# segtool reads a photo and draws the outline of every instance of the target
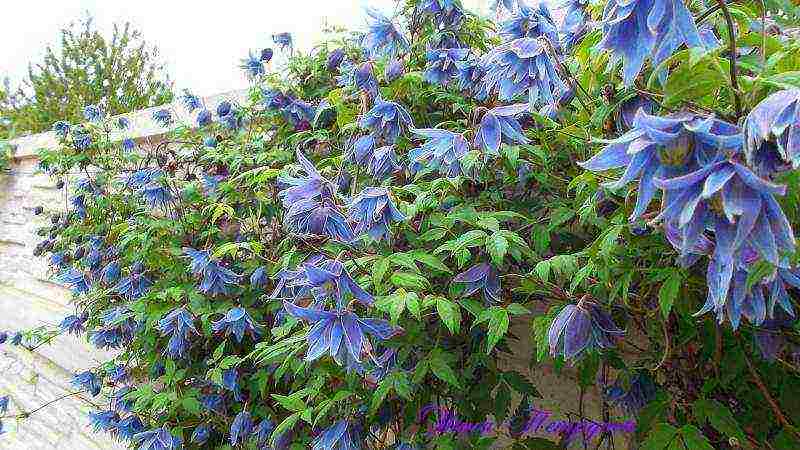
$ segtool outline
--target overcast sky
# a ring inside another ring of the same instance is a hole
[[[390,14],[395,10],[395,0],[101,0],[23,0],[10,2],[3,7],[3,19],[0,29],[0,77],[7,76],[16,83],[24,76],[29,62],[39,61],[46,45],[57,41],[60,28],[72,21],[76,21],[87,11],[93,16],[100,30],[109,31],[112,23],[130,21],[142,32],[145,39],[158,45],[161,55],[177,88],[188,88],[198,95],[207,95],[246,87],[247,83],[237,64],[249,51],[271,46],[271,33],[287,31],[292,33],[298,48],[308,49],[321,38],[321,29],[324,23],[363,28],[365,21],[363,6],[368,4]],[[484,4],[490,0],[466,0],[465,5]]]

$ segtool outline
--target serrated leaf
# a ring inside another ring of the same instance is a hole
[[[452,273],[452,271],[437,257],[429,253],[422,251],[415,251],[410,253],[415,260],[431,268],[439,270],[443,272]]]
[[[506,333],[509,325],[509,316],[505,309],[498,307],[493,307],[486,311],[489,313],[489,321],[487,339],[488,347],[487,354],[491,352],[495,346]]]
[[[424,276],[412,273],[404,272],[394,272],[390,278],[391,283],[396,286],[414,290],[426,290],[430,285],[430,283]]]
[[[496,266],[501,266],[508,249],[508,241],[500,232],[496,232],[486,238],[486,248],[493,261]]]
[[[462,388],[452,368],[448,365],[440,351],[434,350],[431,354],[429,364],[431,370],[435,376],[441,380],[446,382],[457,388]]]
[[[461,315],[458,305],[443,297],[436,297],[436,306],[437,312],[442,321],[451,333],[452,334],[458,334],[460,329]]]
[[[388,271],[391,264],[391,259],[388,257],[384,258],[379,258],[376,263],[372,267],[372,278],[373,284],[378,292],[380,291],[385,275]]]
[[[641,450],[663,450],[669,448],[669,446],[676,438],[678,434],[678,429],[667,423],[659,423],[654,426],[641,445]]]
[[[675,271],[663,282],[659,290],[659,304],[662,315],[666,320],[669,315],[680,290],[680,286],[682,282],[682,278],[679,272]]]
[[[296,393],[289,396],[285,396],[276,394],[272,394],[271,397],[279,404],[286,409],[293,412],[298,412],[306,409],[306,404],[302,399],[295,395]]]

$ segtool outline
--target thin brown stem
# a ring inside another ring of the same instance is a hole
[[[769,404],[774,414],[781,425],[788,431],[792,432],[796,437],[800,438],[800,434],[788,420],[771,394],[747,354],[743,353],[745,361],[751,376],[756,384],[758,388]]]
[[[741,100],[739,96],[739,89],[737,71],[737,54],[736,35],[734,23],[729,9],[724,0],[717,0],[719,6],[723,12],[728,30],[729,44],[730,78],[733,91],[734,104],[736,113],[737,120],[742,116],[742,109]]]

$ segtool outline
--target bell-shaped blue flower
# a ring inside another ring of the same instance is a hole
[[[201,283],[198,289],[202,292],[211,295],[227,295],[230,290],[230,286],[234,286],[238,284],[240,276],[234,272],[222,266],[219,261],[213,258],[210,251],[201,251],[184,246],[183,251],[184,255],[190,260],[190,269],[193,274],[203,277]]]
[[[85,330],[84,326],[85,318],[74,315],[69,315],[60,322],[59,327],[62,333],[65,332],[71,334],[78,335]]]
[[[613,348],[615,339],[625,333],[617,327],[610,316],[598,305],[590,301],[583,299],[577,304],[567,304],[553,321],[549,330],[549,342],[551,356],[561,355],[567,360],[574,360],[580,357],[585,351]]]
[[[374,72],[374,68],[371,62],[367,61],[354,68],[352,75],[352,85],[359,91],[367,94],[371,97],[377,96],[378,92],[378,84]]]
[[[326,299],[334,299],[339,307],[343,307],[350,297],[369,307],[373,302],[373,297],[365,291],[356,283],[340,261],[323,258],[313,258],[302,264],[298,273],[294,277],[287,273],[286,281],[286,287],[291,289],[294,298],[300,298],[311,294],[320,305]]]
[[[197,109],[201,108],[202,104],[201,100],[196,96],[186,89],[184,89],[180,98],[181,103],[187,111],[191,113]]]
[[[444,29],[454,29],[459,27],[466,16],[460,2],[452,0],[422,0],[418,5],[418,11],[424,16],[433,19],[437,26]]]
[[[212,329],[216,332],[222,332],[228,335],[232,335],[236,338],[237,342],[241,342],[247,333],[253,340],[257,340],[260,335],[260,326],[258,326],[244,308],[236,307],[229,310],[224,317],[217,321],[212,323]]]
[[[105,115],[100,106],[98,105],[88,105],[83,109],[83,114],[85,119],[90,122],[99,122],[104,119]]]
[[[203,407],[209,411],[221,414],[224,414],[225,410],[225,402],[223,396],[216,394],[208,394],[200,398],[200,403]]]
[[[139,450],[180,450],[182,442],[179,437],[172,435],[169,429],[165,426],[136,434],[133,439],[139,446]]]
[[[568,0],[565,4],[565,10],[560,30],[562,36],[561,45],[564,50],[569,50],[574,47],[577,43],[581,41],[588,31],[587,23],[587,13],[586,9],[588,5],[588,0]]]
[[[119,439],[123,441],[131,441],[135,435],[144,431],[145,427],[140,418],[135,415],[130,415],[117,421],[111,432]]]
[[[380,187],[367,187],[353,199],[349,207],[349,219],[356,224],[354,230],[356,235],[367,234],[374,239],[378,240],[390,238],[389,223],[394,222],[401,222],[405,220],[405,216],[396,208],[390,197],[387,189]]]
[[[263,419],[256,426],[254,430],[254,434],[256,439],[256,443],[260,446],[266,445],[271,435],[275,429],[275,424],[272,420],[268,419]]]
[[[438,171],[442,176],[453,177],[463,175],[461,163],[461,159],[469,152],[469,143],[461,134],[439,129],[415,129],[411,132],[428,139],[423,145],[410,151],[408,156],[411,162],[410,171],[415,174],[423,169]]]
[[[473,266],[467,270],[455,276],[453,280],[454,283],[460,283],[465,285],[465,290],[461,295],[465,297],[472,295],[479,290],[483,291],[485,301],[490,304],[495,304],[501,301],[501,285],[497,270],[491,264],[485,263],[481,263]]]
[[[392,58],[387,64],[384,70],[384,79],[386,83],[390,83],[401,77],[405,71],[404,65],[402,60],[398,58]]]
[[[345,54],[344,49],[340,48],[336,48],[328,53],[327,61],[326,62],[326,66],[329,71],[333,71],[339,68],[345,58]]]
[[[370,58],[385,57],[394,57],[408,50],[409,46],[408,42],[395,24],[391,20],[376,9],[367,7],[365,10],[368,17],[367,22],[368,29],[362,41],[362,46]]]
[[[269,278],[266,266],[260,266],[254,270],[250,277],[250,285],[258,287],[264,287],[268,284]]]
[[[70,287],[70,288],[74,293],[79,294],[85,293],[89,291],[91,285],[89,280],[84,273],[72,268],[71,268],[58,275],[57,279],[61,282]]]
[[[520,5],[509,18],[500,24],[500,34],[506,41],[510,41],[520,38],[537,38],[541,37],[549,40],[552,46],[557,49],[559,48],[558,30],[555,22],[546,3],[542,2],[535,8],[524,4]]]
[[[238,371],[235,367],[227,370],[223,371],[222,378],[222,384],[224,388],[232,392],[236,402],[242,402],[243,400],[240,386],[238,382]]]
[[[259,55],[254,55],[251,51],[246,58],[242,59],[239,67],[243,70],[249,79],[258,79],[258,77],[265,74],[266,72],[264,65]]]
[[[354,426],[349,420],[344,419],[337,422],[332,426],[326,429],[314,440],[312,450],[361,450],[361,439]]]
[[[293,40],[291,34],[287,32],[277,33],[272,35],[273,42],[282,50],[284,51],[289,48],[290,52],[293,50]]]
[[[522,128],[515,116],[525,112],[529,109],[527,104],[514,104],[516,105],[503,106],[494,108],[485,113],[482,119],[475,137],[475,147],[484,149],[489,155],[499,155],[500,143],[513,144],[524,144],[529,141],[522,132]]]
[[[425,80],[432,84],[447,85],[451,79],[458,75],[458,68],[457,63],[466,59],[469,53],[469,49],[461,48],[439,48],[437,49],[429,49],[426,53],[426,59],[427,63],[424,74]]]
[[[790,164],[792,168],[797,169],[800,165],[800,89],[790,89],[777,92],[762,100],[747,116],[744,127],[745,139],[745,153],[748,164],[752,166],[759,166],[766,169],[761,171],[761,176],[770,176],[781,167],[780,161]],[[764,160],[773,162],[768,165],[763,164]]]
[[[200,445],[204,445],[210,437],[211,429],[208,425],[202,424],[195,428],[191,436],[190,441],[192,443]]]
[[[146,295],[153,283],[144,274],[132,273],[129,276],[121,278],[117,284],[111,289],[129,300],[134,300]]]
[[[152,114],[152,119],[158,124],[163,127],[168,127],[173,124],[173,120],[172,113],[167,109],[161,109],[156,110]]]
[[[99,395],[102,387],[102,383],[99,377],[94,373],[90,371],[85,371],[72,376],[71,384],[77,388],[85,390],[95,396]]]
[[[156,326],[163,336],[169,335],[170,339],[167,348],[165,351],[171,358],[182,358],[186,356],[190,338],[192,334],[197,336],[199,334],[193,323],[195,319],[183,306],[175,309],[164,317],[160,319]]]
[[[88,414],[91,425],[96,432],[104,431],[109,432],[115,428],[119,419],[119,415],[115,411],[107,410],[105,411],[90,411]]]
[[[371,131],[374,137],[383,139],[389,143],[394,143],[397,139],[402,131],[414,126],[410,115],[406,109],[397,103],[389,101],[385,101],[378,97],[375,102],[374,106],[361,118],[360,123],[361,127]]]
[[[457,77],[459,85],[459,89],[465,92],[478,101],[483,101],[489,96],[484,78],[486,73],[486,68],[481,64],[479,59],[471,58],[463,61],[458,61],[456,65],[458,69]]]
[[[239,414],[237,414],[231,424],[230,433],[230,444],[235,447],[239,444],[244,444],[247,439],[253,430],[253,422],[250,413],[243,409]]]
[[[104,267],[101,273],[102,280],[107,284],[112,284],[116,282],[119,278],[121,274],[121,270],[118,261],[111,261]]]

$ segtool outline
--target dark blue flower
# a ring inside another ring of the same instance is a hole
[[[210,251],[201,251],[184,246],[183,251],[184,256],[190,259],[190,269],[193,274],[203,277],[198,289],[202,292],[211,295],[227,295],[230,290],[230,286],[234,286],[238,284],[240,276],[234,272],[222,266],[219,261],[213,258]]]
[[[457,66],[458,70],[457,77],[459,84],[459,89],[467,93],[476,100],[483,101],[488,97],[488,92],[485,84],[483,80],[486,73],[485,67],[481,65],[480,60],[473,58],[462,61],[458,61]]]
[[[262,49],[260,55],[260,60],[264,63],[269,63],[272,59],[274,55],[274,52],[272,48],[267,47],[267,48]]]
[[[118,261],[111,261],[104,267],[101,274],[103,281],[107,284],[112,284],[116,282],[120,277],[121,271]]]
[[[657,391],[656,386],[650,376],[643,372],[637,372],[626,380],[622,377],[618,378],[612,386],[607,387],[605,393],[610,402],[621,406],[626,413],[632,415],[636,415],[655,398]]]
[[[9,337],[9,333],[5,331],[0,331],[0,344],[2,344],[6,342],[6,341]]]
[[[260,446],[267,444],[268,440],[272,433],[275,429],[275,424],[272,420],[268,419],[263,419],[255,428],[254,432],[256,440],[256,443]]]
[[[715,119],[696,116],[691,114],[679,113],[663,117],[649,115],[639,108],[634,119],[633,129],[616,139],[604,142],[609,144],[599,153],[587,161],[578,165],[592,171],[602,171],[625,166],[625,172],[619,180],[606,183],[603,186],[614,191],[639,178],[637,203],[629,219],[633,220],[641,216],[655,196],[656,190],[655,180],[685,174],[716,158],[720,152],[732,151],[741,147],[741,135],[737,127]]]
[[[212,329],[216,332],[223,332],[227,335],[232,335],[236,338],[237,342],[241,342],[245,334],[249,334],[253,340],[257,340],[260,335],[260,327],[253,320],[244,308],[236,307],[229,310],[224,317],[217,321],[212,323]]]
[[[71,268],[61,273],[57,278],[59,281],[70,287],[70,288],[74,293],[79,294],[85,293],[89,291],[91,285],[88,279],[84,273],[73,268]]]
[[[552,56],[548,53],[546,45],[536,38],[520,38],[496,47],[481,59],[481,64],[488,70],[484,78],[488,92],[499,92],[499,99],[512,102],[515,98],[525,95],[528,105],[532,107],[540,103],[554,104],[558,95],[568,89],[556,71]]]
[[[278,194],[282,201],[285,208],[291,208],[296,202],[304,200],[332,200],[336,191],[336,187],[330,181],[323,177],[310,161],[298,150],[296,154],[299,163],[306,175],[302,177],[295,177],[282,175],[278,177],[278,182],[282,189]]]
[[[61,138],[65,138],[70,131],[70,126],[68,122],[62,121],[56,121],[52,126],[53,131]]]
[[[204,108],[205,109],[200,110],[197,116],[196,120],[198,127],[204,127],[208,125],[212,122],[213,117],[210,111]]]
[[[384,79],[386,83],[390,83],[394,81],[400,77],[404,74],[404,65],[402,60],[398,58],[394,58],[389,61],[386,66],[384,70]]]
[[[101,122],[104,118],[104,114],[100,106],[96,105],[87,105],[83,111],[83,115],[86,120],[92,122]]]
[[[395,143],[401,132],[409,127],[413,127],[412,118],[406,109],[397,103],[389,101],[385,101],[378,97],[373,106],[360,120],[360,126],[373,132],[374,137],[383,139],[389,143]]]
[[[204,396],[200,398],[200,402],[203,407],[212,412],[223,414],[225,410],[224,399],[221,395],[214,394],[210,394]]]
[[[361,438],[353,425],[349,420],[344,419],[337,422],[332,426],[326,429],[314,440],[312,450],[359,450],[361,447]]]
[[[340,48],[336,48],[328,53],[326,64],[327,70],[332,71],[338,69],[343,60],[345,56],[344,49]]]
[[[650,58],[654,67],[658,65],[670,56],[682,45],[689,47],[699,47],[703,44],[691,13],[686,7],[683,0],[611,0],[606,4],[603,16],[603,37],[597,48],[611,50],[613,57],[612,64],[616,64],[619,59],[623,59],[623,81],[629,86],[640,72],[646,59]]]
[[[200,445],[204,445],[210,437],[211,430],[208,425],[203,424],[196,427],[191,435],[190,442]]]
[[[190,113],[202,106],[201,100],[196,96],[186,89],[184,89],[180,99],[185,109]]]
[[[144,275],[135,273],[131,273],[129,276],[121,278],[117,284],[112,289],[119,294],[130,300],[134,300],[142,297],[146,295],[153,283]]]
[[[500,280],[497,271],[491,264],[485,263],[481,263],[473,266],[467,270],[455,276],[453,280],[454,283],[464,283],[466,291],[461,294],[465,297],[471,295],[479,290],[483,291],[485,302],[492,304],[500,302],[501,289]]]
[[[123,150],[130,152],[131,151],[135,148],[135,142],[133,139],[127,138],[122,141],[122,146]]]
[[[267,271],[267,267],[263,266],[259,266],[261,267],[256,268],[251,275],[250,280],[250,284],[257,287],[264,287],[268,284],[269,276]]]
[[[182,443],[180,438],[171,434],[169,429],[165,426],[136,434],[133,438],[135,442],[139,445],[139,450],[180,450]]]
[[[272,35],[273,42],[282,50],[286,50],[288,48],[291,52],[293,45],[293,43],[291,34],[287,32],[283,32],[281,33],[277,33]]]
[[[583,298],[578,304],[567,304],[553,321],[549,330],[549,338],[550,352],[553,356],[561,355],[567,360],[573,360],[579,357],[586,351],[613,348],[615,339],[625,333],[618,329],[609,315],[602,310],[600,306]]]
[[[97,396],[100,392],[102,385],[100,378],[94,373],[90,371],[85,371],[72,376],[71,384],[77,388],[85,390],[89,392],[94,396]]]
[[[254,55],[251,51],[246,58],[242,59],[239,67],[243,70],[250,79],[256,79],[260,76],[265,74],[266,72],[264,64],[259,55]]]
[[[163,127],[168,127],[173,123],[173,118],[171,112],[167,109],[162,108],[157,110],[152,113],[152,118],[155,122]]]
[[[6,395],[4,396],[0,396],[0,415],[7,413],[8,409],[9,401],[9,397],[10,396]]]
[[[86,150],[91,146],[92,142],[92,136],[82,125],[78,125],[70,129],[72,137],[74,146],[79,150]]]
[[[367,187],[353,199],[349,207],[349,219],[355,223],[354,233],[358,235],[367,234],[374,239],[378,240],[390,238],[389,226],[390,222],[400,222],[405,220],[405,216],[396,208],[390,197],[387,189],[380,187]]]
[[[234,447],[241,443],[242,444],[246,441],[248,437],[253,431],[253,422],[250,413],[243,409],[239,414],[236,415],[231,425],[230,432],[230,443]]]
[[[500,143],[513,144],[525,144],[529,141],[522,132],[522,128],[515,116],[525,112],[529,109],[527,104],[516,104],[512,105],[499,107],[494,108],[485,113],[482,119],[478,130],[475,136],[475,147],[482,148],[489,154],[494,155],[499,155]]]
[[[86,319],[75,315],[69,315],[60,322],[59,327],[62,333],[66,332],[70,334],[78,335],[84,331],[85,331],[84,324]]]
[[[310,294],[320,303],[327,299],[334,299],[339,307],[343,306],[350,296],[367,306],[373,304],[373,297],[361,288],[352,278],[341,262],[324,258],[313,258],[301,265],[299,273],[294,274],[286,273],[284,279],[285,287],[290,288],[294,298],[299,298]]]
[[[294,317],[307,321],[313,325],[307,337],[309,347],[306,356],[306,361],[313,361],[328,353],[339,365],[350,366],[354,363],[360,363],[362,353],[370,350],[372,346],[369,340],[369,334],[380,340],[389,339],[399,333],[399,329],[392,326],[386,321],[378,319],[362,319],[349,310],[338,310],[328,311],[310,308],[299,307],[288,301],[284,301],[284,306],[287,312]]]
[[[458,68],[457,63],[464,60],[469,55],[469,49],[461,48],[439,48],[437,49],[429,49],[426,53],[426,60],[427,62],[424,74],[425,80],[433,84],[447,85],[451,79],[458,75]]]
[[[89,418],[94,430],[97,432],[102,431],[112,431],[117,426],[117,422],[119,419],[119,415],[114,411],[109,410],[107,411],[92,411],[88,413]]]
[[[120,383],[124,381],[128,378],[128,374],[124,365],[118,364],[107,371],[107,375],[108,379],[111,383]]]
[[[371,97],[375,97],[378,93],[378,84],[374,74],[374,68],[371,62],[367,61],[356,67],[352,73],[352,85],[359,91],[367,94]]]
[[[193,324],[194,318],[185,308],[181,307],[175,309],[159,321],[156,327],[164,336],[170,335],[170,339],[166,350],[164,351],[172,358],[182,358],[186,356],[191,335],[200,335]]]
[[[124,441],[131,441],[135,435],[144,431],[145,427],[141,420],[138,416],[130,415],[117,421],[112,431],[118,438]]]
[[[116,123],[117,128],[121,130],[127,130],[130,126],[130,121],[127,117],[121,116],[117,118]]]
[[[329,201],[301,200],[293,204],[285,214],[284,221],[285,226],[294,233],[318,236],[325,236],[343,242],[351,242],[355,237],[349,224],[340,209]]]
[[[800,167],[800,89],[790,89],[777,92],[762,100],[747,116],[744,127],[745,138],[745,153],[748,164],[774,170],[771,174],[768,170],[761,170],[763,176],[771,176],[780,166],[779,162],[767,166],[759,162],[769,158],[773,161],[783,161],[795,169]]]
[[[415,129],[411,132],[428,139],[423,145],[410,151],[408,155],[410,162],[410,170],[414,175],[423,169],[438,171],[441,175],[451,177],[463,175],[461,163],[461,159],[469,152],[469,144],[463,135],[445,130],[437,129]]]
[[[238,381],[238,371],[235,367],[227,370],[223,371],[222,378],[222,386],[233,393],[235,401],[239,402],[243,401],[240,384],[239,386]]]
[[[374,58],[382,56],[387,57],[394,57],[403,52],[407,51],[409,47],[408,41],[406,39],[397,27],[391,20],[376,9],[372,8],[366,8],[368,30],[362,41],[362,46],[370,57]]]
[[[465,16],[463,9],[459,2],[451,0],[422,0],[418,5],[418,9],[424,16],[432,18],[439,27],[447,29],[453,29],[459,27]]]
[[[559,44],[557,25],[553,19],[548,7],[546,3],[542,2],[536,8],[521,4],[508,19],[501,23],[500,28],[500,35],[507,41],[514,40],[520,38],[537,38],[541,37],[547,39],[553,47],[558,48]]]

